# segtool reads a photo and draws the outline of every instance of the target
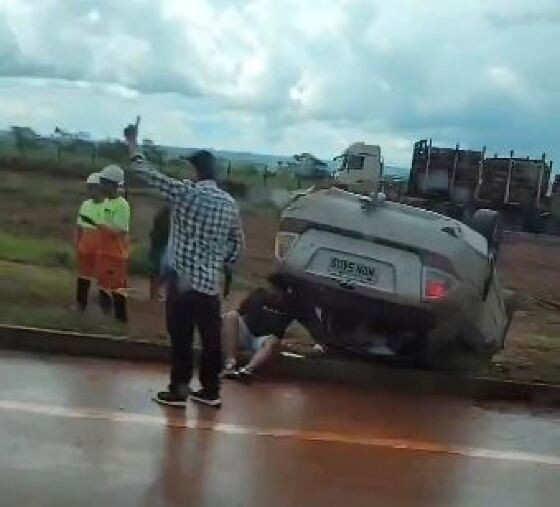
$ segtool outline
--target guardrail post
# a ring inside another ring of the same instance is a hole
[[[487,149],[486,146],[483,146],[481,158],[479,165],[476,186],[474,195],[474,199],[477,200],[479,199],[480,189],[482,185],[483,181],[484,173],[484,163]]]
[[[535,205],[538,210],[540,207],[541,194],[542,194],[541,188],[542,186],[545,167],[546,161],[546,153],[543,153],[541,161],[538,181],[538,185],[536,198]]]
[[[426,192],[428,183],[430,165],[431,161],[432,144],[432,140],[430,137],[428,148],[428,152],[427,156],[425,172],[423,186],[423,192]]]
[[[461,144],[457,143],[455,152],[452,172],[451,177],[449,184],[449,190],[450,198],[451,198],[454,191],[455,185],[456,174],[458,166],[460,145]]]
[[[504,198],[504,204],[508,204],[509,202],[510,197],[511,183],[513,167],[514,160],[513,159],[514,154],[514,150],[510,150],[510,156],[506,186]]]

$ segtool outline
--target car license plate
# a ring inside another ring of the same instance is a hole
[[[376,268],[365,263],[333,256],[329,260],[329,273],[337,277],[347,280],[357,281],[372,285],[377,283],[377,277],[378,279]]]

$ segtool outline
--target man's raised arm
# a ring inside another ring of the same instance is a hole
[[[155,169],[150,162],[148,162],[138,146],[138,129],[140,121],[140,116],[137,116],[136,123],[128,125],[124,130],[124,136],[130,158],[130,170],[141,179],[149,185],[160,191],[167,200],[173,203],[179,201],[189,189],[194,188],[193,184],[187,180],[182,182],[167,176]]]

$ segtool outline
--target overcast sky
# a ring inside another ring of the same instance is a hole
[[[68,129],[89,131],[96,137],[119,136],[124,123],[142,113],[144,134],[159,143],[283,154],[307,151],[329,158],[352,141],[362,140],[381,145],[387,162],[408,166],[414,140],[432,136],[438,143],[479,147],[486,143],[491,151],[507,152],[511,148],[524,155],[539,156],[544,150],[560,162],[559,132],[560,110],[560,0],[167,0],[0,0],[0,128],[20,123],[48,133],[57,125]]]

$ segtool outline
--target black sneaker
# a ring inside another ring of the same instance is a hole
[[[236,380],[247,384],[253,381],[254,379],[254,375],[253,371],[245,368],[241,368],[237,371],[237,375]]]
[[[239,369],[235,368],[225,368],[221,374],[221,377],[225,379],[232,380],[238,380],[239,374]]]
[[[200,390],[192,393],[190,397],[192,401],[213,407],[218,408],[221,406],[221,400],[218,394],[212,394],[204,389],[200,389]]]
[[[168,406],[179,407],[186,407],[187,401],[187,396],[183,396],[179,394],[169,391],[163,391],[158,393],[154,398],[153,396],[153,401],[160,404]]]

